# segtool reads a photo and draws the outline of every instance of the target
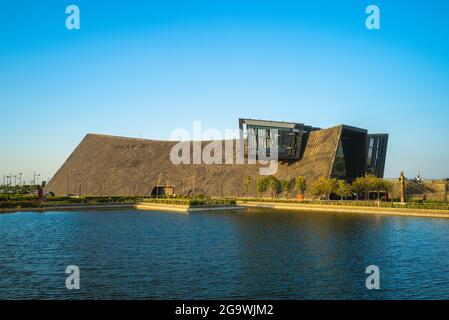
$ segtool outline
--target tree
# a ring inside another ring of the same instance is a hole
[[[376,178],[375,184],[377,193],[377,199],[380,200],[380,193],[383,192],[387,193],[391,192],[393,186],[392,183],[381,178]]]
[[[267,191],[268,185],[268,181],[267,177],[260,177],[257,181],[256,185],[257,193],[258,191],[260,195]]]
[[[330,198],[330,194],[336,190],[337,184],[337,180],[335,179],[331,179],[323,177],[320,177],[319,179],[312,183],[310,190],[313,195],[318,196],[324,197],[329,200]]]
[[[356,199],[359,200],[359,194],[361,193],[365,193],[366,188],[366,184],[365,177],[357,177],[352,183],[352,189],[356,194]]]
[[[279,183],[281,183],[281,188],[284,193],[285,197],[286,199],[287,197],[287,196],[290,190],[292,184],[290,180],[283,180]]]
[[[369,193],[371,192],[378,191],[379,183],[379,178],[371,174],[369,174],[364,177],[365,181],[365,198],[368,199],[369,199]],[[378,192],[378,196],[380,197],[380,195]]]
[[[243,181],[244,193],[247,194],[248,194],[250,186],[252,181],[251,176],[246,175],[246,176],[243,177]]]
[[[281,190],[281,184],[279,180],[274,176],[270,176],[266,179],[268,179],[268,187],[270,190],[272,194],[272,197],[275,197]]]
[[[351,188],[351,186],[343,180],[338,180],[337,186],[336,187],[335,192],[339,197],[340,195],[340,199],[343,200],[343,198],[352,195]]]
[[[365,194],[365,199],[369,199],[369,192],[377,192],[377,198],[379,201],[381,192],[388,192],[392,187],[391,183],[375,176],[371,174],[365,175],[367,176],[357,178],[353,181],[352,186],[353,191],[357,193],[357,201],[359,198],[359,194],[361,193]]]
[[[315,180],[317,181],[313,181],[309,189],[310,193],[315,196],[318,197],[322,197],[324,193],[322,185],[322,183],[320,183],[320,180]]]
[[[304,194],[304,191],[306,187],[306,182],[304,178],[305,177],[299,176],[295,179],[295,191],[300,194]]]
[[[335,192],[335,191],[337,187],[338,183],[336,179],[327,179],[327,182],[325,186],[326,186],[325,190],[327,195],[327,199],[329,200],[330,196],[331,193]]]
[[[393,188],[393,186],[392,182],[388,181],[383,179],[382,182],[383,180],[383,191],[389,193],[391,193]]]

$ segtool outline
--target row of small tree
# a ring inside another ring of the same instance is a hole
[[[265,176],[259,178],[256,182],[256,188],[257,192],[261,195],[266,192],[269,191],[273,197],[274,197],[282,193],[286,197],[294,191],[297,194],[303,194],[306,188],[306,182],[304,178],[300,176],[295,179],[285,180],[280,180],[273,176]],[[252,180],[250,176],[245,176],[243,179],[244,193],[248,194],[250,190],[252,184]]]
[[[314,196],[329,199],[331,194],[335,194],[342,199],[355,196],[358,201],[361,195],[368,200],[370,192],[376,192],[379,200],[382,193],[391,192],[392,187],[392,183],[381,178],[371,175],[357,178],[350,184],[343,180],[321,177],[317,180],[312,182],[309,187],[306,184],[306,180],[301,176],[288,180],[280,180],[273,176],[260,177],[256,182],[256,189],[260,196],[269,190],[273,198],[282,193],[286,197],[293,192],[297,194],[304,194],[306,187],[310,194]],[[247,195],[252,184],[251,176],[245,176],[243,179],[244,189]]]
[[[389,181],[377,177],[373,175],[367,175],[363,177],[359,177],[354,180],[351,185],[351,189],[356,195],[358,201],[360,194],[364,195],[365,199],[369,198],[368,197],[370,192],[377,192],[377,198],[380,199],[381,193],[390,193],[393,188],[393,184]]]

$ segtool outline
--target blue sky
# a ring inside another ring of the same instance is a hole
[[[390,133],[386,170],[386,177],[397,177],[402,169],[410,177],[420,170],[425,177],[449,177],[449,40],[449,1],[373,1],[353,0],[327,1],[229,1],[206,0],[164,1],[19,1],[2,2],[0,13],[0,174],[22,172],[29,178],[33,171],[41,172],[43,178],[51,177],[87,132],[167,140],[174,128],[191,129],[193,120],[201,120],[204,128],[236,128],[238,117],[247,117],[300,122],[322,127],[345,124],[366,128],[372,132]],[[380,7],[381,14],[381,30],[366,30],[365,25],[365,8],[372,3]],[[69,31],[65,27],[65,7],[70,4],[78,5],[81,12],[81,29]]]

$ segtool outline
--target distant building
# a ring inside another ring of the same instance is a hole
[[[83,195],[143,195],[169,193],[189,195],[198,194],[213,196],[249,196],[256,195],[255,184],[260,175],[261,163],[251,164],[249,160],[257,160],[262,152],[266,156],[274,155],[272,146],[277,145],[278,170],[274,176],[285,180],[303,176],[309,184],[321,176],[344,179],[350,182],[357,177],[370,173],[383,178],[388,140],[388,134],[368,134],[367,130],[349,126],[341,125],[326,129],[322,129],[298,123],[247,119],[239,119],[239,125],[241,132],[241,139],[221,141],[223,151],[230,143],[236,152],[241,140],[245,162],[237,165],[236,156],[232,159],[226,159],[222,155],[222,164],[173,164],[170,158],[170,151],[179,142],[173,141],[162,141],[89,134],[84,138],[47,185],[45,189],[58,195],[77,194],[81,189]],[[253,186],[247,191],[243,184],[243,177],[249,177]],[[205,146],[210,142],[204,140],[200,145]],[[185,142],[190,147],[194,142]]]

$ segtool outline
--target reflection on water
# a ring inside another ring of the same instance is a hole
[[[141,211],[23,213],[0,215],[0,298],[47,298],[70,299],[86,298],[189,299],[251,298],[258,299],[410,299],[449,298],[449,219],[434,219],[343,214],[309,213],[252,209],[245,212],[218,212],[185,214]],[[72,264],[79,266],[81,271],[81,290],[71,292],[65,288],[65,267]],[[381,273],[381,290],[367,290],[365,268],[372,264],[379,266]]]

